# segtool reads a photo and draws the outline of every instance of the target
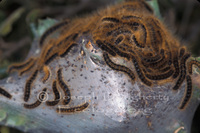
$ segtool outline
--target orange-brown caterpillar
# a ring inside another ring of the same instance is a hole
[[[60,57],[63,57],[67,55],[68,53],[72,48],[73,47],[77,45],[78,44],[74,43],[73,44],[72,43],[68,49],[67,48],[65,52],[60,55]]]
[[[193,60],[189,62],[188,65],[188,71],[191,75],[192,73],[192,66],[195,65],[199,68],[200,68],[200,62],[195,60]]]
[[[139,66],[139,65],[135,58],[133,57],[132,61],[134,65],[139,78],[140,78],[141,81],[148,86],[151,86],[152,84],[153,83],[146,79],[145,75],[144,77],[144,74]]]
[[[101,42],[103,41],[97,40],[96,43],[101,49],[106,51],[113,56],[117,55],[116,54],[114,51],[103,43]]]
[[[115,41],[115,45],[117,45],[123,41],[124,37],[122,36],[121,36],[117,37],[117,39]]]
[[[8,74],[9,73],[13,71],[19,71],[20,73],[20,75],[22,75],[26,69],[28,71],[31,64],[32,63],[34,62],[34,58],[29,58],[28,60],[23,63],[19,63],[11,65],[8,69],[7,72],[8,70]]]
[[[45,63],[43,64],[47,65],[57,57],[59,55],[56,53],[52,55],[45,61]]]
[[[31,89],[33,81],[35,80],[37,75],[38,75],[38,70],[36,70],[36,72],[35,70],[29,79],[28,79],[25,85],[24,97],[24,101],[27,102],[29,100],[30,96]]]
[[[183,82],[186,76],[186,64],[185,66],[186,61],[190,56],[190,54],[185,54],[181,60],[180,63],[180,70],[181,72],[178,80],[177,81],[176,85],[173,87],[173,90],[175,90],[179,89],[180,86]]]
[[[44,83],[49,79],[50,75],[50,70],[48,66],[45,66],[43,67],[44,75],[42,79],[43,83]]]
[[[59,113],[73,113],[82,111],[86,109],[87,107],[88,109],[89,103],[88,102],[84,103],[84,104],[73,107],[61,107],[57,108],[56,112],[57,111]]]
[[[180,58],[185,54],[186,48],[184,47],[183,46],[180,50],[179,54],[179,58]]]
[[[160,74],[161,75],[156,75],[146,74],[147,78],[151,79],[152,80],[161,80],[169,78],[174,72],[173,70],[169,70],[168,72]]]
[[[55,25],[51,27],[46,31],[45,32],[41,37],[39,43],[40,46],[42,47],[45,40],[50,34],[54,32],[58,29],[68,24],[68,23],[67,19],[66,21],[64,21]]]
[[[115,64],[116,63],[112,62],[107,53],[104,53],[103,56],[106,63],[109,67],[115,70],[124,72],[124,73],[128,74],[128,75],[134,82],[135,78],[135,77],[132,71],[128,68],[124,66]]]
[[[31,62],[28,66],[23,69],[22,68],[19,75],[21,76],[25,73],[30,71],[28,70],[31,70],[34,66],[36,62],[35,61],[31,61]]]
[[[16,70],[20,73],[22,69],[27,71],[22,72],[32,73],[26,82],[25,86],[24,99],[25,103],[29,98],[33,81],[37,79],[37,75],[44,71],[45,75],[42,81],[47,81],[52,78],[49,78],[51,70],[48,70],[49,65],[53,60],[67,56],[70,52],[70,49],[76,45],[81,45],[80,40],[82,36],[89,36],[91,40],[88,41],[93,42],[94,47],[101,50],[106,63],[111,69],[124,72],[134,81],[140,81],[150,87],[156,84],[165,83],[171,81],[175,81],[172,90],[178,90],[186,79],[187,85],[186,92],[189,94],[192,89],[192,82],[189,75],[192,73],[192,65],[196,65],[200,68],[200,63],[193,60],[189,60],[190,55],[185,47],[180,45],[180,43],[165,27],[160,20],[157,19],[153,14],[153,10],[142,0],[126,0],[125,2],[111,6],[108,8],[104,9],[93,15],[69,21],[64,21],[54,26],[45,32],[41,38],[39,43],[41,47],[41,54],[37,57],[32,57],[24,63],[11,66],[8,71]],[[62,104],[67,105],[71,100],[71,94],[69,89],[62,76],[62,67],[57,72],[57,82],[63,91],[66,98]],[[134,70],[125,66],[114,63],[109,59],[113,57],[123,59],[134,66]],[[64,112],[73,112],[76,110],[81,110],[86,108],[90,104],[86,103],[81,106],[64,109],[60,109]],[[185,96],[185,97],[181,104],[180,109],[184,109],[189,101],[190,97]],[[61,34],[56,38],[51,38],[50,34],[57,30],[58,29]],[[52,89],[55,90],[55,84],[54,82]],[[54,92],[56,97],[58,98],[57,92]],[[31,66],[31,62],[35,62]]]
[[[174,64],[175,72],[173,76],[174,79],[177,78],[178,74],[179,75],[180,70],[179,66],[180,68],[179,63],[178,57],[177,53],[174,53],[173,66]]]

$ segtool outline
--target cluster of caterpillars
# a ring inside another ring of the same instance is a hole
[[[69,104],[71,100],[71,96],[70,91],[67,84],[65,82],[62,76],[62,68],[59,68],[57,72],[57,79],[52,82],[52,88],[54,95],[54,100],[49,100],[45,102],[47,106],[53,106],[57,105],[60,101],[61,100],[63,100],[63,105],[67,105]],[[69,112],[67,113],[81,111],[85,109],[89,106],[89,104],[88,102],[84,103],[84,104],[73,107],[68,108],[61,106],[63,107],[59,107],[55,110],[59,113],[64,113]],[[38,98],[35,103],[29,104],[25,103],[24,106],[24,107],[28,109],[32,109],[37,107],[44,101],[46,94],[47,88],[44,88],[40,94],[40,97],[36,97]],[[26,91],[24,98],[25,98],[24,100],[25,102],[28,98],[29,100],[30,92],[31,88],[30,88]],[[62,99],[58,88],[58,84],[62,90],[64,94],[64,96]],[[36,71],[32,76],[27,82],[30,82],[30,79],[34,79],[32,78],[36,76]]]
[[[39,42],[41,49],[40,57],[32,57],[23,63],[11,65],[7,72],[18,71],[20,76],[29,73],[32,75],[26,80],[24,91],[24,101],[26,102],[23,107],[32,109],[40,105],[41,101],[37,101],[31,104],[27,104],[28,100],[30,99],[32,87],[39,73],[45,73],[41,82],[46,83],[52,75],[48,65],[56,58],[64,58],[74,46],[79,45],[77,40],[82,36],[92,36],[94,44],[102,50],[103,58],[105,62],[111,69],[122,72],[128,75],[132,81],[138,80],[150,87],[156,84],[162,84],[173,80],[176,81],[172,90],[177,91],[186,79],[187,85],[183,99],[178,109],[184,109],[191,98],[192,92],[192,82],[191,77],[193,64],[200,67],[200,62],[192,60],[189,60],[190,55],[185,47],[180,46],[179,42],[170,34],[159,20],[154,16],[151,8],[142,0],[126,0],[125,2],[115,5],[100,11],[98,13],[82,18],[78,18],[71,21],[64,21],[52,27],[43,34]],[[57,70],[56,80],[52,80],[52,88],[55,98],[51,101],[46,101],[46,106],[54,106],[59,104],[61,99],[62,101],[62,105],[68,105],[71,100],[71,96],[70,89],[62,76],[62,67]],[[62,113],[68,112],[82,111],[88,107],[90,103],[86,102],[84,104],[68,108],[57,108],[57,112]],[[121,58],[132,63],[136,71],[134,71],[124,65],[117,64],[112,61],[112,57]],[[2,88],[0,88],[0,94],[10,98],[12,96]],[[52,38],[51,34],[57,33],[58,32],[61,34],[56,38]],[[64,95],[66,99],[62,100],[60,93]],[[48,91],[48,88],[44,88],[43,92]],[[58,88],[58,85],[62,90],[61,92]]]

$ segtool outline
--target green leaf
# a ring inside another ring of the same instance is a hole
[[[21,15],[25,10],[24,8],[20,8],[15,11],[6,19],[0,24],[0,34],[1,36],[5,36],[11,32],[12,30],[12,26],[15,21],[19,19]]]
[[[162,18],[160,12],[158,2],[157,0],[151,0],[146,2],[153,8],[155,15],[156,16],[160,19]]]
[[[35,23],[32,23],[30,24],[31,30],[34,35],[34,37],[40,37],[45,31],[56,23],[57,23],[57,20],[49,18],[43,20],[39,20],[39,23],[37,27]]]
[[[2,110],[0,110],[0,122],[4,120],[5,119],[7,115],[6,111]]]
[[[20,126],[25,124],[27,120],[26,120],[25,116],[19,115],[9,115],[7,119],[6,125],[7,123],[7,125],[16,126]]]

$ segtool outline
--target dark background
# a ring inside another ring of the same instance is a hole
[[[25,59],[30,47],[30,45],[33,39],[33,35],[30,28],[30,24],[33,23],[38,24],[38,19],[53,18],[58,20],[62,20],[64,18],[71,18],[75,16],[80,16],[83,14],[89,13],[92,11],[116,1],[123,1],[121,0],[0,0],[0,27],[3,24],[7,24],[5,25],[12,28],[8,31],[4,31],[0,28],[0,79],[7,76],[6,71],[7,67],[14,62],[19,62]],[[193,55],[194,56],[200,56],[200,2],[197,0],[158,0],[162,17],[164,22],[167,26],[175,35],[181,41],[182,45],[186,45]],[[192,133],[200,133],[200,106],[196,112],[194,118],[192,126]],[[6,133],[19,132],[14,129],[6,127],[0,127],[0,131]],[[23,8],[23,12],[18,11],[19,8]],[[12,14],[17,14],[17,18],[15,15]]]

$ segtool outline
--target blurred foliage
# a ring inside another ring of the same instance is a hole
[[[46,18],[48,19],[40,20],[39,20],[38,24],[39,23],[37,27],[35,24],[36,23],[30,23],[31,30],[35,38],[36,37],[40,37],[46,30],[57,22],[55,19],[54,19]]]
[[[1,0],[0,3],[0,80],[6,76],[7,76],[6,71],[7,67],[12,63],[21,61],[25,59],[27,54],[30,47],[31,41],[34,36],[39,35],[44,31],[37,30],[38,25],[40,30],[44,25],[45,21],[41,21],[41,19],[45,19],[47,21],[51,20],[50,18],[53,18],[57,20],[61,20],[65,18],[69,18],[91,12],[92,11],[111,2],[121,1],[123,0],[57,0]],[[200,56],[200,19],[199,15],[200,9],[200,3],[197,2],[197,0],[152,0],[152,2],[158,1],[160,9],[160,12],[157,4],[154,3],[155,11],[158,17],[162,16],[164,22],[168,27],[171,31],[175,31],[175,33],[179,39],[187,45],[194,56]],[[200,129],[198,128],[198,124],[200,120],[200,109],[198,109],[194,121],[192,133],[196,133],[200,132]],[[3,133],[17,132],[16,130],[5,127],[0,128],[0,132]],[[44,28],[45,30],[51,24]],[[46,19],[47,17],[50,19]]]
[[[18,9],[7,18],[1,23],[0,28],[0,34],[1,36],[5,36],[11,32],[13,23],[16,21],[17,21],[24,11],[24,8],[20,8]]]
[[[162,19],[160,12],[159,5],[158,6],[158,1],[156,0],[151,0],[146,2],[154,9],[154,14],[160,19]]]
[[[199,2],[196,0],[158,0],[160,8],[161,13],[164,18],[164,21],[171,31],[174,31],[178,38],[182,41],[183,45],[187,45],[187,46],[190,50],[192,52],[193,56],[199,56],[200,54],[200,37],[199,39],[200,33],[200,19],[199,15],[200,9],[200,2]]]

